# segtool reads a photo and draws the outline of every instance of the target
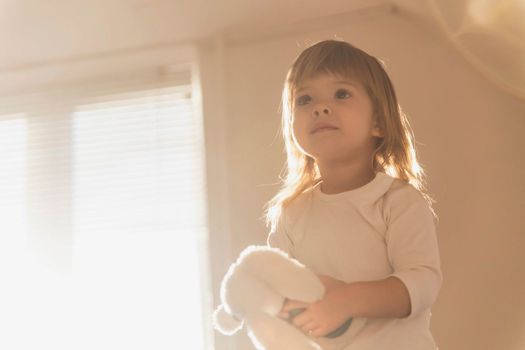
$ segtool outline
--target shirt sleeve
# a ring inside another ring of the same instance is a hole
[[[410,297],[411,307],[411,313],[408,317],[416,315],[431,307],[437,297],[442,281],[438,244],[436,234],[436,226],[432,212],[426,200],[416,189],[408,184],[392,193],[385,206],[385,214],[388,227],[386,237],[387,249],[390,262],[393,268],[392,276],[401,280],[407,288]]]
[[[275,230],[268,235],[267,241],[267,245],[273,248],[277,248],[287,253],[288,255],[293,256],[292,251],[293,246],[293,242],[289,234],[287,229],[286,224],[285,212],[283,211],[280,216]]]

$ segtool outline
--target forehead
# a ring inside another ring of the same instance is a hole
[[[319,73],[311,77],[303,80],[299,82],[294,89],[296,93],[306,90],[314,89],[319,88],[328,88],[333,86],[346,85],[351,86],[357,89],[362,90],[363,86],[361,82],[354,78],[328,73]]]

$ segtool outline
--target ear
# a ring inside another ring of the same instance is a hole
[[[371,132],[371,135],[377,137],[381,138],[384,137],[384,134],[382,130],[378,125],[376,121],[374,124],[374,126]]]

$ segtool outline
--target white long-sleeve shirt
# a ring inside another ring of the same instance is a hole
[[[344,335],[334,339],[320,338],[320,344],[325,348],[332,348],[338,344],[350,343],[343,349],[350,350],[428,350],[436,348],[430,329],[430,308],[436,298],[441,285],[442,277],[434,217],[426,201],[417,189],[403,181],[392,177],[379,171],[373,180],[362,187],[342,193],[329,195],[322,192],[320,184],[301,195],[283,210],[278,227],[268,238],[268,244],[283,250],[318,274],[330,276],[348,283],[358,281],[372,281],[394,276],[404,283],[410,295],[411,313],[408,317],[400,319],[369,319],[361,331],[352,339],[346,339]]]

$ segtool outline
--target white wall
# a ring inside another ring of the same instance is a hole
[[[386,12],[348,17],[347,25],[330,27],[330,18],[321,19],[323,29],[298,34],[300,27],[290,33],[238,43],[200,46],[201,60],[210,75],[203,75],[204,103],[208,153],[212,258],[214,262],[213,293],[217,299],[219,282],[227,267],[244,247],[250,244],[264,244],[267,232],[262,217],[264,205],[277,190],[278,175],[284,164],[283,144],[279,134],[280,116],[278,111],[284,75],[292,60],[308,43],[337,36],[385,60],[402,105],[408,114],[415,132],[420,159],[428,171],[429,187],[437,200],[435,207],[441,221],[438,229],[444,275],[443,289],[433,309],[432,330],[440,348],[450,350],[477,349],[523,349],[525,345],[525,303],[521,300],[525,292],[525,226],[521,220],[525,207],[525,168],[523,152],[525,148],[525,101],[513,97],[498,89],[467,64],[443,37],[419,23]],[[237,349],[252,349],[246,336],[236,336]],[[217,334],[217,349],[233,349],[230,341]]]

